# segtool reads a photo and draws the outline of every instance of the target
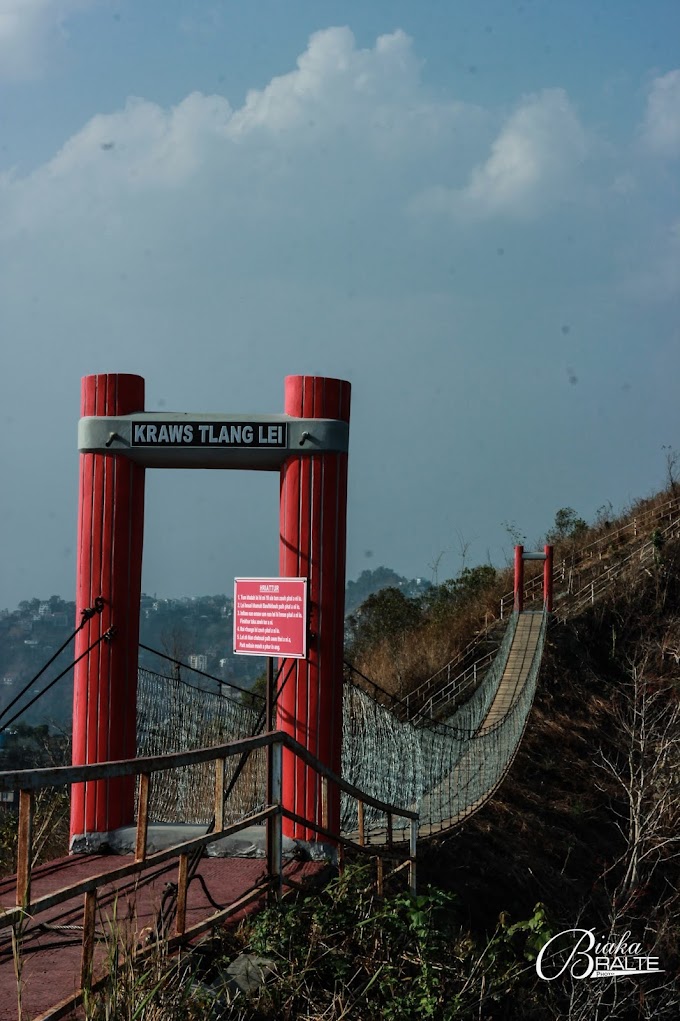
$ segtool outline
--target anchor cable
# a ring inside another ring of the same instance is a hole
[[[89,620],[97,614],[101,614],[105,604],[103,597],[96,597],[93,607],[86,608],[81,611],[81,622],[73,632],[63,643],[43,666],[14,698],[0,712],[0,721],[9,712],[18,701],[22,698],[45,671],[69,645]]]
[[[23,707],[8,720],[0,726],[0,733],[4,732],[13,723],[44,695],[81,660],[86,656],[103,641],[110,641],[114,636],[116,632],[113,626],[101,635],[79,656],[67,667],[59,674],[43,689],[39,692]]]

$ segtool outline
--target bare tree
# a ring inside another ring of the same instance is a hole
[[[174,624],[161,633],[161,643],[163,652],[172,659],[186,664],[190,650],[190,635],[186,628],[178,624]],[[176,662],[173,666],[173,674],[177,679],[181,679],[181,668]]]
[[[680,453],[669,445],[662,445],[662,449],[665,453],[666,481],[669,488],[673,496],[677,496],[678,486],[678,469],[680,462]]]
[[[616,890],[616,902],[621,911],[632,905],[642,886],[648,884],[657,865],[664,860],[680,857],[680,781],[677,776],[680,763],[680,703],[673,689],[649,682],[646,675],[647,660],[632,666],[630,684],[614,708],[614,726],[624,751],[619,757],[601,752],[601,763],[620,790],[624,808],[617,825],[625,841],[625,848],[619,863],[623,871]]]
[[[593,929],[593,904],[584,904],[572,924],[576,930],[593,930],[599,943],[640,942],[643,956],[658,957],[662,972],[627,976],[583,977],[583,970],[566,968],[548,988],[547,999],[554,1018],[567,1021],[670,1021],[680,1016],[680,990],[671,965],[677,950],[677,919],[680,896],[675,879],[680,851],[680,702],[677,691],[655,678],[654,661],[663,650],[654,648],[631,666],[628,680],[612,699],[612,722],[608,746],[598,754],[604,777],[599,789],[608,795],[622,840],[622,854],[598,877],[607,895],[605,910],[599,909],[599,929]],[[573,949],[565,932],[567,955]]]
[[[450,552],[448,549],[444,549],[429,562],[428,561],[428,566],[432,572],[432,583],[434,586],[438,585],[438,573],[441,560]]]

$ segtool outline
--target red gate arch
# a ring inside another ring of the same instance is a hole
[[[531,552],[525,551],[523,545],[515,545],[514,568],[514,608],[516,612],[522,612],[524,608],[524,562],[528,560],[543,561],[543,601],[545,611],[549,613],[553,612],[553,572],[554,546],[545,544],[543,552]]]
[[[339,775],[341,763],[347,468],[351,385],[345,380],[296,374],[285,379],[284,414],[247,416],[144,412],[144,379],[129,374],[96,374],[82,379],[81,399],[76,602],[78,616],[99,597],[105,601],[100,623],[88,622],[77,636],[73,715],[73,765],[136,757],[136,700],[142,560],[145,470],[158,467],[270,470],[280,471],[280,576],[307,578],[310,610],[307,659],[294,661],[277,705],[277,724]],[[71,846],[100,846],[111,831],[134,822],[134,779],[121,779],[73,785],[71,800]],[[320,826],[325,817],[332,832],[339,833],[339,792],[331,791],[324,807],[316,773],[287,753],[284,759],[283,807]],[[284,833],[313,840],[314,830],[284,819]],[[100,629],[113,629],[111,640],[93,646]]]

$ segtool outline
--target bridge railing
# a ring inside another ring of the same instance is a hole
[[[660,504],[640,512],[624,525],[607,531],[585,546],[580,547],[570,555],[555,559],[553,574],[556,602],[563,604],[556,606],[556,619],[565,619],[568,614],[578,612],[594,601],[640,552],[643,558],[651,556],[653,542],[641,539],[654,525],[664,525],[659,530],[663,538],[673,538],[680,531],[680,497],[674,496]],[[508,592],[500,598],[498,616],[493,617],[453,659],[404,697],[408,718],[431,709],[436,710],[463,694],[464,690],[472,687],[494,658],[501,637],[496,638],[494,649],[481,656],[475,654],[485,640],[492,641],[501,621],[506,620],[513,610],[514,592]],[[543,574],[539,572],[525,581],[524,590],[525,605],[542,599]],[[627,543],[640,539],[633,551],[610,565],[606,561],[612,551],[622,554]],[[439,694],[445,688],[446,696]]]
[[[120,880],[139,876],[174,859],[178,859],[175,935],[166,939],[169,949],[195,937],[261,897],[267,887],[278,898],[285,882],[282,853],[282,817],[289,817],[343,847],[348,846],[378,859],[378,887],[383,886],[383,858],[404,858],[394,873],[408,867],[410,889],[415,892],[418,813],[382,802],[343,780],[284,732],[276,731],[220,745],[178,753],[87,765],[0,772],[0,791],[19,790],[18,844],[15,906],[0,907],[0,932],[12,928],[17,935],[31,919],[79,896],[84,896],[80,987],[75,999],[91,987],[98,890]],[[140,777],[134,860],[35,898],[31,895],[33,810],[35,796],[41,789],[134,775]],[[188,927],[186,919],[190,855],[249,826],[266,821],[267,877],[236,901]],[[149,791],[153,775],[160,772],[215,761],[215,825],[212,831],[152,853],[147,853]],[[281,802],[282,751],[284,747],[315,769],[322,781],[322,805],[328,805],[328,784],[333,784],[358,802],[360,819],[365,804],[385,813],[388,848],[367,847],[361,831],[357,843],[330,831],[324,814],[320,826],[285,809]],[[227,826],[223,825],[224,762],[236,755],[245,758],[260,748],[270,748],[269,786],[271,803],[261,810]],[[392,843],[393,817],[404,817],[410,827],[409,851]]]
[[[678,537],[680,533],[680,518],[674,518],[667,526],[658,529],[657,539],[649,539],[637,546],[624,557],[605,567],[593,577],[577,583],[579,587],[573,586],[569,596],[569,601],[565,606],[557,607],[555,616],[557,620],[564,620],[569,616],[581,611],[590,605],[614,583],[634,567],[638,567],[653,559],[658,552],[659,542],[663,543]]]

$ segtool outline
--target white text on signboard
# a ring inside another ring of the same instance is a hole
[[[306,658],[306,604],[307,578],[281,578],[253,579],[241,578],[235,580],[234,607],[234,652],[238,654],[292,658]]]

